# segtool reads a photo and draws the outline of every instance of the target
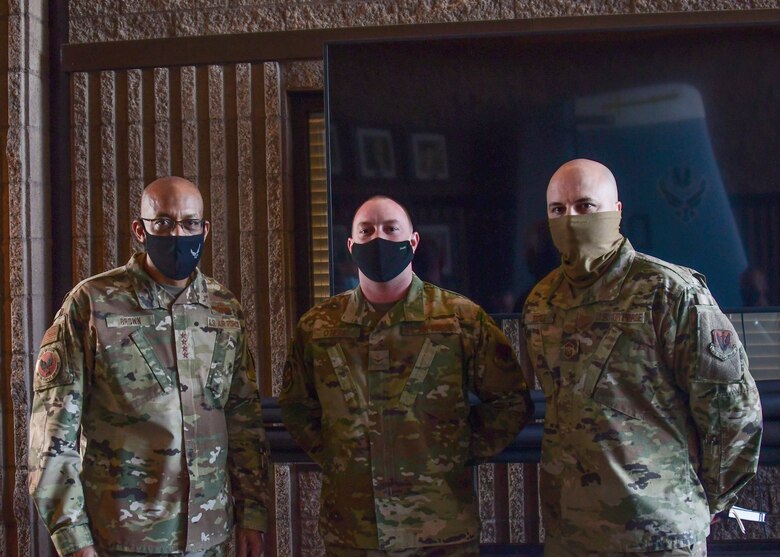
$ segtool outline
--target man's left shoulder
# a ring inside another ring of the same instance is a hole
[[[424,286],[424,295],[426,304],[428,307],[427,316],[432,317],[453,316],[467,320],[476,319],[482,315],[486,315],[483,309],[476,303],[464,295],[451,290],[446,289],[425,281]]]
[[[212,311],[217,313],[224,314],[234,315],[240,318],[244,318],[240,302],[230,290],[215,279],[209,276],[203,275],[207,290]]]
[[[703,274],[693,269],[672,263],[637,251],[631,269],[631,274],[636,278],[652,279],[654,281],[665,283],[670,289],[681,288],[707,288],[706,279]]]

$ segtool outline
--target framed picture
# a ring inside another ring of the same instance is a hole
[[[357,128],[357,143],[359,158],[359,169],[361,178],[396,178],[395,158],[391,131],[385,129],[365,128]]]
[[[445,136],[443,134],[427,133],[414,133],[412,136],[412,147],[415,178],[418,180],[445,180],[449,178],[448,162]]]

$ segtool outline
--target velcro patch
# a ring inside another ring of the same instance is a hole
[[[209,316],[208,319],[208,327],[212,328],[231,329],[240,329],[241,325],[240,320],[233,318],[213,317]]]
[[[458,320],[447,320],[445,321],[432,321],[424,323],[406,323],[402,324],[401,331],[401,335],[414,335],[437,334],[459,334],[461,330]]]
[[[548,324],[554,322],[554,316],[552,312],[546,312],[544,313],[535,313],[527,314],[525,318],[525,322],[530,325],[537,324]]]
[[[645,312],[598,312],[595,317],[595,322],[612,323],[645,323]]]
[[[60,323],[54,323],[45,333],[42,340],[41,345],[42,347],[52,343],[58,340],[61,326]]]
[[[710,352],[716,357],[722,361],[726,360],[735,354],[738,348],[732,331],[725,329],[713,329],[711,332],[712,341],[709,346]]]
[[[39,356],[36,366],[36,373],[39,378],[44,384],[48,384],[56,378],[62,368],[62,361],[58,351],[51,349],[44,349]]]
[[[106,317],[106,321],[107,327],[112,328],[136,327],[149,326],[155,326],[155,319],[153,315],[141,315],[127,316],[111,315]]]
[[[312,338],[315,339],[338,338],[358,338],[360,335],[360,329],[356,327],[339,327],[337,328],[328,328],[316,329],[312,331]]]

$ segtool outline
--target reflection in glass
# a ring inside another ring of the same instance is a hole
[[[729,316],[746,350],[749,360],[750,371],[755,380],[776,379],[780,378],[780,312],[749,312],[747,313],[733,313]]]
[[[492,313],[519,311],[530,287],[559,263],[547,229],[545,190],[550,176],[564,161],[582,156],[604,162],[616,175],[624,208],[622,230],[637,250],[702,271],[721,306],[730,308],[780,305],[780,165],[775,164],[780,147],[780,56],[776,55],[780,26],[763,26],[544,34],[400,42],[333,44],[327,46],[329,144],[338,148],[339,171],[330,175],[332,272],[337,290],[354,283],[353,268],[342,245],[354,209],[371,194],[387,194],[409,206],[422,239],[413,268],[424,278],[469,296]]]

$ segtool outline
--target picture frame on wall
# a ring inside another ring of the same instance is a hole
[[[449,171],[447,153],[446,140],[444,135],[439,133],[413,133],[411,137],[413,158],[413,163],[415,179],[423,181],[430,180],[445,180],[449,179]]]
[[[390,179],[396,177],[396,168],[392,134],[389,129],[371,128],[357,128],[356,133],[359,163],[359,174],[361,178],[376,179]]]

